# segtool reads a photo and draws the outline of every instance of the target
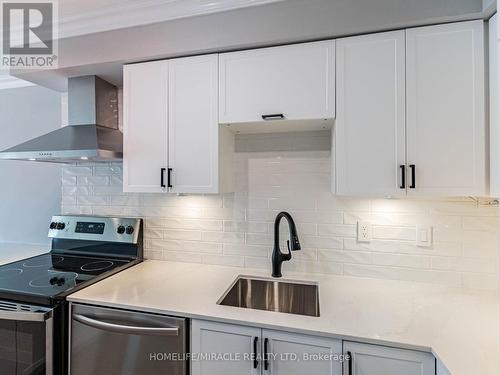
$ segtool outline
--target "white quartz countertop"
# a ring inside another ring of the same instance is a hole
[[[400,347],[431,352],[449,369],[452,375],[500,375],[500,351],[499,334],[500,318],[497,294],[466,294],[455,288],[419,283],[368,279],[340,276],[288,273],[283,279],[319,282],[320,318],[216,305],[216,303],[239,275],[269,276],[269,271],[185,263],[149,260],[75,293],[69,297],[70,301],[173,315],[284,330]]]
[[[38,255],[50,252],[50,245],[44,245],[28,244],[18,243],[0,242],[0,265],[6,264]]]

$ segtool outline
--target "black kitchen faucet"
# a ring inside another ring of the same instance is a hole
[[[274,231],[274,246],[272,256],[272,276],[277,278],[282,277],[281,269],[283,261],[288,261],[292,259],[291,251],[301,250],[301,246],[299,241],[295,224],[293,219],[289,213],[285,212],[280,212],[277,216],[275,220]],[[283,254],[280,249],[279,242],[279,228],[282,217],[287,220],[289,226],[290,238],[287,242],[288,252]]]

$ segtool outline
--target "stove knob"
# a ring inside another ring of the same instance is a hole
[[[117,231],[118,234],[122,234],[125,233],[125,229],[126,230],[124,226],[123,225],[119,225],[121,226],[118,226]]]
[[[63,230],[65,227],[65,223],[57,223],[56,229],[57,228],[59,230]]]
[[[57,279],[57,285],[60,286],[64,285],[66,281],[64,277],[61,277]]]
[[[56,277],[52,277],[49,281],[51,285],[55,285],[58,281],[58,278]]]
[[[131,226],[127,226],[126,231],[126,233],[130,235],[133,234],[134,230],[135,229]]]
[[[55,229],[57,225],[57,223],[55,222],[51,222],[50,227],[50,229]]]

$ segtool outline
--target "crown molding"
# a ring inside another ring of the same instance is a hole
[[[35,85],[34,84],[34,83],[23,80],[6,74],[0,74],[0,89],[8,89],[26,87]]]
[[[73,15],[64,15],[64,8],[59,13],[59,38],[66,38],[106,31],[138,26],[196,16],[215,13],[285,1],[287,0],[137,0],[135,1],[125,1],[91,11]]]

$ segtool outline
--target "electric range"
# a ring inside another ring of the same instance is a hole
[[[82,216],[54,216],[50,224],[48,236],[52,239],[51,252],[0,266],[0,367],[2,375],[33,374],[67,374],[68,326],[68,305],[65,297],[76,291],[142,261],[143,255],[143,224],[141,219]]]

